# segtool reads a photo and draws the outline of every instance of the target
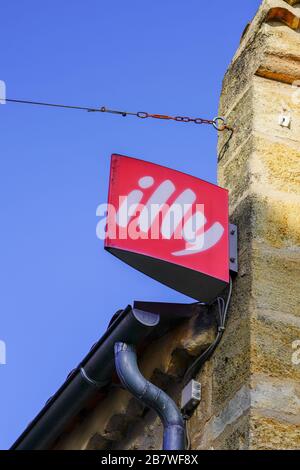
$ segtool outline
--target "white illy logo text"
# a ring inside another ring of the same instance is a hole
[[[217,220],[205,231],[206,220],[204,204],[196,204],[197,196],[193,190],[188,188],[176,195],[176,188],[172,181],[168,179],[164,180],[152,193],[145,204],[140,203],[145,196],[145,190],[149,190],[156,182],[152,176],[144,176],[138,180],[138,188],[134,189],[126,196],[119,196],[119,204],[117,209],[111,204],[102,204],[97,207],[96,215],[104,218],[97,225],[97,237],[101,239],[110,238],[117,238],[117,226],[123,234],[122,238],[127,237],[131,238],[156,239],[161,238],[167,240],[172,238],[181,239],[186,243],[183,250],[173,252],[172,256],[180,256],[191,255],[203,252],[215,246],[222,238],[225,229]],[[172,197],[173,202],[168,204]],[[109,225],[109,233],[106,232]]]

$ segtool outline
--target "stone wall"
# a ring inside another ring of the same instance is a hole
[[[220,133],[218,173],[219,184],[230,190],[230,218],[239,228],[239,274],[234,282],[228,325],[221,344],[210,361],[206,363],[198,378],[202,385],[202,400],[189,423],[192,449],[300,449],[300,365],[292,362],[293,343],[300,339],[300,248],[300,91],[294,83],[300,76],[300,0],[264,0],[255,18],[245,31],[239,48],[224,79],[219,111],[234,129],[233,135],[228,131]],[[73,430],[61,439],[56,448],[73,449],[160,449],[163,430],[155,414],[145,409],[125,391],[113,388],[108,397],[82,419]],[[175,400],[179,400],[182,375],[189,362],[211,342],[215,334],[212,316],[196,317],[159,340],[144,353],[140,364],[144,374],[167,391]],[[282,115],[285,119],[286,127],[281,125]]]
[[[240,237],[239,244],[240,273],[234,283],[234,292],[228,327],[222,344],[212,360],[212,401],[211,418],[194,438],[194,447],[230,449],[300,449],[300,366],[292,363],[293,341],[300,339],[300,248],[300,91],[294,82],[300,79],[300,31],[287,24],[286,10],[300,20],[300,1],[265,0],[247,31],[224,79],[220,107],[220,115],[225,115],[235,132],[226,146],[227,134],[220,135],[218,175],[220,184],[230,190],[230,219],[239,226]],[[279,124],[283,115],[287,119],[287,128]],[[270,21],[269,11],[278,12]]]

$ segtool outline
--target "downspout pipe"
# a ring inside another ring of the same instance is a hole
[[[183,418],[178,408],[175,403],[166,393],[150,382],[142,375],[138,367],[135,346],[121,342],[117,342],[114,347],[115,355],[115,362],[117,373],[122,384],[133,395],[144,404],[157,412],[163,424],[164,429],[163,442],[163,450],[185,450],[185,428]]]

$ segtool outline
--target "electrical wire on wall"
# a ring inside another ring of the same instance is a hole
[[[225,330],[228,311],[229,306],[232,293],[232,280],[230,276],[229,290],[226,301],[221,297],[217,297],[215,301],[210,305],[212,306],[217,302],[217,334],[215,339],[213,343],[195,360],[187,370],[184,376],[183,381],[183,385],[186,385],[188,381],[192,379],[200,370],[203,365],[211,356],[217,347],[220,342],[222,337]]]
[[[200,371],[205,362],[210,358],[218,346],[221,340],[225,330],[228,313],[229,306],[232,294],[232,278],[230,277],[229,288],[226,300],[222,297],[217,297],[211,305],[211,307],[215,304],[217,304],[217,334],[215,340],[211,344],[190,366],[187,370],[183,378],[183,387],[197,375]],[[185,424],[186,440],[186,450],[189,450],[191,447],[191,441],[189,433],[188,421],[192,415],[185,413],[183,416]]]

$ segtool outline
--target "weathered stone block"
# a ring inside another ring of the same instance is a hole
[[[250,365],[251,373],[268,375],[270,377],[291,379],[296,380],[300,380],[300,367],[294,365],[292,361],[292,354],[293,352],[292,345],[295,340],[300,338],[300,327],[293,323],[289,323],[282,318],[278,319],[276,317],[266,316],[258,312],[257,317],[251,317],[251,350]]]
[[[300,195],[300,146],[297,142],[280,140],[273,137],[256,134],[253,140],[254,146],[254,151],[252,169],[255,173],[256,182],[269,186],[270,195],[272,195],[272,190],[275,197],[279,193],[274,193],[279,191],[291,194]]]
[[[275,137],[292,141],[299,142],[300,138],[300,109],[296,92],[297,90],[290,85],[281,83],[280,86],[276,81],[258,77],[254,77],[253,97],[255,104],[255,110],[253,124],[254,130],[269,135],[273,138]],[[291,116],[291,123],[290,127],[284,127],[279,124],[279,118],[285,109]]]
[[[220,99],[219,114],[222,115],[228,115],[231,110],[243,95],[251,83],[251,79],[262,62],[266,45],[266,34],[264,30],[258,30],[252,36],[250,40],[242,43],[240,51],[237,52],[223,80],[222,94]]]
[[[242,144],[243,146],[251,134],[253,127],[254,110],[253,109],[253,91],[252,86],[249,86],[244,93],[235,103],[233,107],[220,114],[225,116],[229,125],[235,130],[231,137],[230,131],[226,130],[220,133],[219,134],[218,148],[219,162],[227,161]],[[228,148],[224,156],[224,147],[228,141],[230,137]]]
[[[210,420],[206,422],[203,429],[194,432],[192,439],[193,449],[208,449],[223,450],[232,449],[236,450],[240,449],[244,449],[248,447],[249,435],[250,398],[250,392],[248,388],[243,386],[227,404],[223,408],[218,415],[212,416]]]
[[[269,375],[260,374],[256,375],[254,374],[251,379],[251,405],[254,412],[266,417],[272,417],[283,422],[288,422],[295,425],[300,426],[300,386],[298,382],[294,380],[290,380],[283,378],[278,379],[269,377]]]
[[[255,450],[300,450],[300,427],[292,424],[280,422],[273,418],[268,418],[253,414],[250,421],[250,449]]]
[[[249,187],[251,180],[251,175],[249,169],[249,161],[253,154],[254,149],[253,137],[245,141],[244,145],[241,146],[238,151],[238,158],[234,153],[220,161],[218,172],[218,178],[220,183],[224,187],[229,190],[229,196],[231,207],[235,206],[237,203],[249,189]]]
[[[283,0],[286,2],[290,5],[292,5],[292,6],[300,4],[300,0]]]
[[[238,320],[234,322],[229,321],[224,337],[215,354],[212,360],[213,364],[212,389],[212,406],[213,414],[216,415],[221,411],[226,404],[250,379],[250,363],[249,359],[250,351],[250,330],[248,320]]]
[[[216,450],[245,450],[249,449],[249,412],[247,412],[242,415],[242,417],[235,421],[231,424],[226,427],[223,433],[218,436],[212,443],[212,448]]]
[[[253,262],[252,266],[253,272],[253,277],[252,294],[256,306],[260,309],[279,311],[286,314],[290,314],[300,317],[300,312],[299,302],[300,290],[299,282],[300,276],[300,258],[299,253],[286,250],[278,250],[269,248],[266,244],[255,242],[253,249]]]

